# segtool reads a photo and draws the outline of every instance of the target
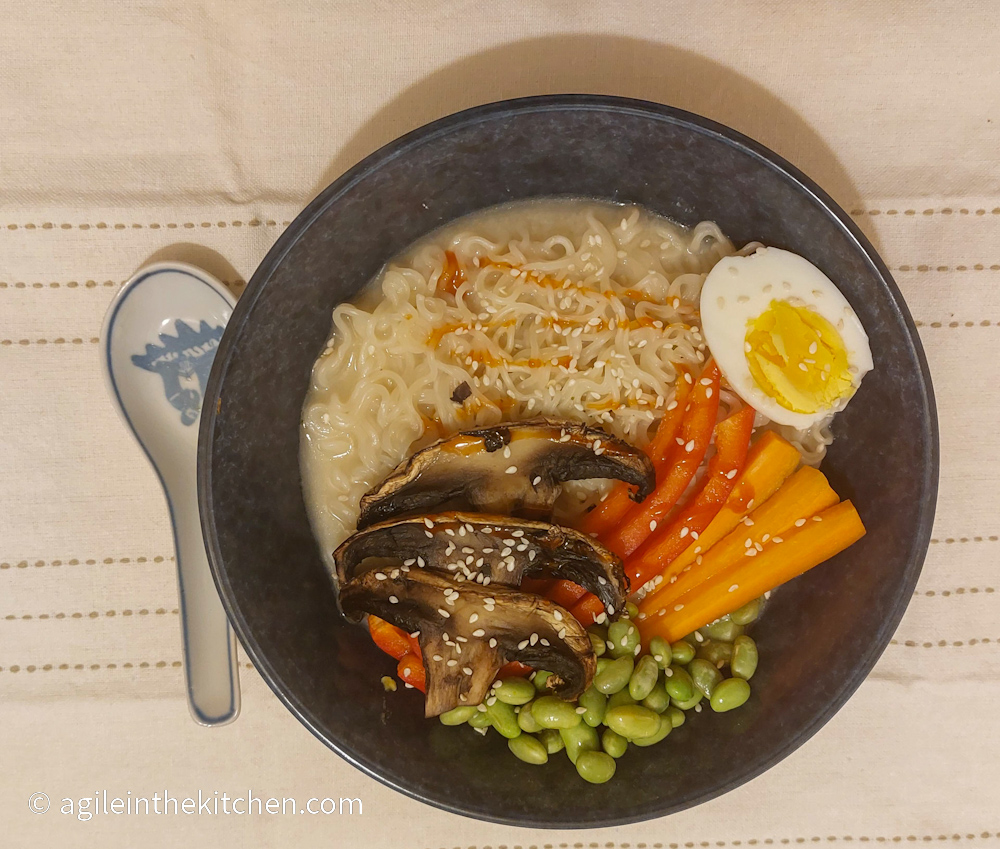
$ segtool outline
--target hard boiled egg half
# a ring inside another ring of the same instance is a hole
[[[776,423],[804,429],[842,409],[857,390],[864,375],[874,367],[868,337],[858,317],[834,283],[812,263],[795,253],[764,246],[751,255],[724,258],[713,267],[702,288],[700,307],[704,338],[726,380],[743,400]]]

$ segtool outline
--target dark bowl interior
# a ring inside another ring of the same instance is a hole
[[[798,747],[835,713],[865,677],[889,641],[913,590],[928,543],[937,485],[937,433],[930,381],[915,328],[887,269],[852,222],[819,188],[776,155],[725,127],[661,105],[603,97],[565,96],[511,101],[471,110],[433,123],[379,150],[323,192],[287,229],[254,275],[226,330],[206,394],[200,436],[199,481],[202,517],[215,579],[243,646],[275,692],[312,732],[347,760],[394,788],[441,808],[493,821],[547,827],[599,826],[651,818],[695,805],[748,781]],[[746,708],[726,714],[697,713],[664,744],[671,751],[634,750],[620,761],[614,782],[596,789],[579,780],[567,758],[555,758],[545,769],[525,765],[510,756],[498,735],[484,737],[423,719],[421,695],[413,690],[385,694],[378,677],[393,672],[393,662],[374,647],[364,631],[342,620],[304,510],[298,462],[300,412],[313,363],[329,333],[333,307],[356,294],[392,255],[446,222],[493,204],[546,196],[588,197],[641,204],[686,225],[712,218],[738,245],[753,239],[803,254],[838,282],[869,332],[876,367],[835,425],[837,439],[823,465],[842,497],[853,499],[869,529],[866,537],[832,562],[783,587],[753,631],[763,658]]]

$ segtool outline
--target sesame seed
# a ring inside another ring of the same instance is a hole
[[[649,524],[649,529],[651,533],[655,531],[657,524],[656,520],[651,520]]]
[[[795,527],[802,527],[806,522],[807,521],[803,518],[799,518],[801,519],[796,520],[794,524]]]
[[[445,618],[450,618],[450,614],[447,610],[440,608],[439,608],[437,612],[442,616]]]
[[[696,558],[695,563],[696,561],[696,565],[701,565],[703,560],[703,556],[699,554]]]
[[[799,369],[805,372],[808,372],[808,367],[805,363],[801,362],[797,365]]]
[[[532,486],[536,486],[540,483],[542,479],[541,476],[536,476],[532,481]]]
[[[473,675],[473,671],[472,668],[465,666],[462,670],[465,675],[469,676]]]
[[[745,556],[749,557],[753,557],[757,555],[757,550],[754,548],[748,548],[745,552]]]
[[[770,538],[770,534],[765,533],[761,538],[761,542],[767,542]]]
[[[763,551],[763,546],[759,542],[754,544],[754,548],[759,552]]]
[[[433,529],[434,525],[433,521],[428,518],[425,517],[423,521],[424,521],[425,526],[429,529]]]
[[[707,398],[711,398],[713,394],[713,390],[711,387],[707,388],[705,393],[706,397]]]
[[[753,527],[755,523],[753,521],[749,516],[745,516],[742,521],[745,526],[749,527]]]
[[[473,636],[477,637],[481,637],[485,635],[485,630],[480,628],[473,631]]]
[[[558,638],[560,639],[564,639],[567,633],[567,629],[563,628],[561,628],[557,633]]]
[[[562,613],[558,610],[553,611],[554,618],[558,621],[562,621],[563,619]]]
[[[398,603],[398,598],[394,595],[390,595],[388,599],[391,604],[395,604]]]
[[[683,610],[684,606],[683,604],[678,604],[674,606],[674,611],[677,612]]]
[[[738,588],[738,584],[734,584],[727,590],[731,593],[737,590]]]
[[[702,643],[700,642],[704,642],[704,637],[701,633],[696,631],[694,635],[697,642]]]
[[[615,612],[615,608],[611,605],[607,605],[606,609],[607,615],[612,616],[614,616]]]
[[[822,521],[822,517],[820,516],[814,516],[813,519],[813,521],[817,522],[821,522]]]
[[[699,703],[695,705],[695,712],[700,713],[702,712],[702,705]],[[483,728],[485,729],[480,729],[485,732],[487,729]]]
[[[388,576],[384,573],[380,572],[376,572],[375,574],[375,578],[380,581],[388,580],[387,579]]]
[[[443,659],[441,655],[436,654],[432,656],[432,660],[436,662],[439,662]]]
[[[667,411],[671,411],[677,408],[678,404],[677,400],[673,400],[667,405],[666,409]]]
[[[586,713],[588,709],[582,706],[577,706],[579,707],[576,707],[575,711],[578,715],[582,715]]]
[[[451,659],[447,661],[446,666],[451,667],[457,666],[458,662],[458,661],[454,659]]]
[[[515,474],[517,471],[517,467],[513,465],[510,465],[505,471],[506,474]]]
[[[537,633],[532,633],[529,639],[529,644],[533,646],[538,643],[539,638]]]
[[[607,621],[607,614],[603,612],[595,618],[595,624],[602,624]]]
[[[686,443],[685,448],[685,452],[688,453],[692,452],[694,450],[695,444],[694,440],[691,440]]]
[[[684,441],[681,437],[676,437],[675,440],[678,445],[684,445]]]
[[[416,558],[417,562],[417,566],[424,567],[426,564],[423,558],[422,557],[418,557]]]
[[[519,642],[517,646],[519,650],[523,650],[527,648],[529,644],[528,640],[524,640],[520,642]]]
[[[686,537],[689,533],[690,532],[688,527],[684,525],[681,529],[680,534],[680,538],[682,538]]]
[[[409,558],[411,559],[404,560],[403,565],[406,566],[412,566],[416,562],[416,558]]]
[[[777,536],[772,538],[772,542],[775,544],[780,544],[783,542],[783,538]]]
[[[689,384],[693,384],[693,380],[689,372],[685,372],[684,377],[685,381]],[[675,306],[679,305],[679,301],[675,300]]]
[[[498,645],[496,638],[490,638],[489,643],[489,647],[494,648]]]

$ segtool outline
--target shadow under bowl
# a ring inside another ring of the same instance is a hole
[[[848,216],[818,187],[777,155],[726,127],[663,105],[609,97],[566,95],[507,101],[462,112],[416,130],[371,155],[321,193],[284,232],[253,276],[225,331],[204,399],[199,451],[199,492],[203,527],[216,582],[240,640],[269,686],[310,731],[348,761],[396,790],[453,812],[514,825],[565,828],[607,826],[665,815],[713,798],[752,779],[800,746],[836,712],[864,679],[891,638],[915,586],[929,540],[938,476],[937,426],[929,375],[914,325],[886,267]],[[312,367],[329,335],[333,309],[363,288],[389,259],[438,226],[486,207],[524,199],[561,196],[639,204],[686,225],[713,219],[737,245],[754,239],[804,255],[838,283],[868,331],[876,364],[853,401],[835,420],[836,439],[823,466],[841,497],[853,499],[869,530],[866,537],[830,562],[781,588],[752,632],[763,656],[751,699],[741,711],[695,714],[659,748],[629,751],[612,782],[597,788],[580,781],[568,759],[557,757],[542,769],[510,757],[503,740],[423,720],[421,695],[413,690],[385,694],[378,678],[395,668],[361,629],[342,620],[303,505],[298,459],[301,410]]]

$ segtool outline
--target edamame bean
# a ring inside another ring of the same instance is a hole
[[[488,728],[492,726],[492,720],[486,711],[479,711],[477,707],[476,713],[472,714],[467,721],[470,726],[477,729],[484,728]]]
[[[597,751],[600,747],[600,740],[596,729],[582,722],[581,724],[573,728],[559,730],[569,758],[575,765],[580,755],[586,751]]]
[[[691,698],[687,700],[679,700],[672,698],[671,702],[673,706],[685,711],[692,709],[700,703],[704,697],[700,690],[695,689]]]
[[[606,709],[617,707],[624,705],[632,705],[637,704],[637,700],[633,699],[627,687],[608,697]]]
[[[670,705],[670,698],[666,691],[662,681],[658,681],[653,689],[641,702],[642,705],[660,714],[667,710]]]
[[[731,642],[738,636],[744,632],[744,627],[735,623],[729,616],[725,616],[714,622],[698,630],[706,638]]]
[[[517,758],[526,763],[536,765],[545,764],[548,760],[548,753],[545,746],[537,739],[529,734],[524,734],[508,740],[508,748]]]
[[[546,690],[546,684],[547,680],[552,674],[551,672],[539,670],[534,673],[531,677],[531,681],[538,692],[542,692]]]
[[[603,723],[607,705],[607,697],[591,686],[578,699],[579,706],[586,708],[586,712],[582,714],[584,723],[592,727],[597,727]]]
[[[634,662],[632,656],[628,655],[616,659],[607,664],[603,670],[598,671],[593,680],[593,686],[601,693],[608,695],[618,692],[626,687],[634,669]]]
[[[633,741],[637,739],[654,735],[660,729],[660,718],[658,714],[640,705],[623,705],[608,710],[605,719],[605,724],[617,733]]]
[[[608,629],[608,650],[612,657],[617,658],[627,656],[631,658],[640,642],[640,634],[635,625],[630,620],[620,620],[611,624]]]
[[[663,740],[673,729],[672,723],[668,717],[659,716],[660,723],[657,731],[651,736],[632,740],[633,744],[640,747],[644,747],[651,746]]]
[[[675,663],[666,670],[665,690],[673,700],[684,701],[691,699],[694,692],[694,685],[691,677],[685,668]]]
[[[741,678],[731,678],[725,680],[716,687],[710,702],[712,709],[716,712],[725,712],[740,707],[748,700],[751,691],[749,683]]]
[[[536,733],[542,730],[542,726],[535,720],[531,710],[531,703],[519,707],[520,709],[517,713],[518,724],[522,731],[529,733]]]
[[[649,647],[651,655],[661,670],[669,667],[672,661],[672,652],[670,644],[662,637],[658,636],[654,636],[650,641]]]
[[[657,682],[660,670],[655,661],[650,655],[643,655],[637,664],[629,681],[628,690],[631,696],[637,701],[643,701],[652,691]]]
[[[547,754],[554,754],[562,750],[565,745],[558,730],[554,729],[544,729],[537,733],[538,740],[546,747]]]
[[[603,657],[598,657],[596,665],[595,676],[603,671],[609,665],[615,660],[607,655]]]
[[[486,714],[498,732],[504,737],[510,739],[517,737],[522,733],[517,716],[512,705],[497,700],[487,707]]]
[[[596,636],[602,640],[606,640],[608,631],[605,625],[594,624],[587,628],[587,633]]]
[[[628,744],[628,740],[609,728],[606,728],[601,737],[602,747],[607,754],[616,759],[624,755],[627,750]]]
[[[685,640],[680,640],[671,644],[672,656],[672,662],[675,664],[684,665],[690,662],[695,656],[695,651],[693,645]]]
[[[733,653],[731,661],[731,670],[734,677],[749,681],[755,672],[758,664],[758,651],[755,641],[746,635],[742,635],[735,640],[733,647]]]
[[[638,606],[631,602],[626,602],[626,611],[625,615],[631,619],[635,619],[639,612]]]
[[[723,676],[715,665],[704,659],[697,658],[689,664],[687,668],[695,686],[704,696],[710,698],[715,688],[722,680]]]
[[[730,614],[730,619],[735,623],[739,625],[745,626],[750,624],[756,620],[759,614],[761,604],[759,599],[754,599]]]
[[[554,696],[542,696],[532,703],[531,711],[534,719],[542,728],[555,729],[570,728],[582,723],[582,716],[576,712],[575,706]]]
[[[696,657],[703,659],[720,669],[720,664],[725,665],[730,663],[733,653],[733,644],[717,640],[708,640],[698,648]]]
[[[607,647],[604,639],[594,634],[589,634],[590,640],[595,656],[600,657],[605,654]]]
[[[686,717],[684,711],[671,705],[667,710],[664,716],[668,718],[674,728],[679,727],[684,724]]]
[[[458,726],[466,723],[479,710],[474,706],[459,706],[439,715],[439,719],[442,724],[448,726]]]
[[[582,778],[592,784],[599,784],[606,783],[614,776],[616,768],[616,760],[606,753],[598,751],[588,751],[581,754],[576,763],[577,771]]]
[[[533,700],[536,694],[535,686],[525,678],[511,677],[500,682],[494,686],[493,693],[499,701],[511,705],[523,705]]]

